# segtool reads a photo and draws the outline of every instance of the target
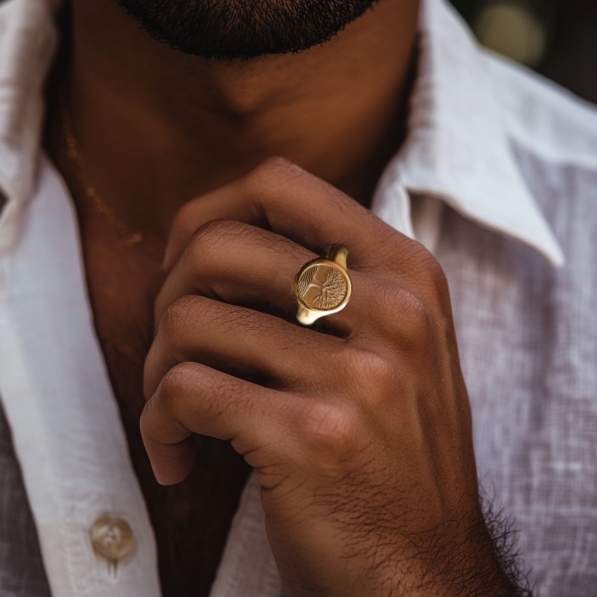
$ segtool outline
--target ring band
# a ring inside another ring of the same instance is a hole
[[[340,311],[348,304],[352,290],[352,284],[347,267],[347,248],[341,245],[331,245],[324,255],[304,264],[296,275],[295,282],[295,292],[298,303],[297,320],[304,325],[311,325],[320,318]]]

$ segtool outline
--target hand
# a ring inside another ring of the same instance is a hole
[[[291,596],[462,595],[512,595],[511,588],[500,568],[480,510],[467,394],[460,368],[446,280],[438,263],[421,245],[400,234],[339,191],[284,160],[272,158],[241,179],[185,205],[176,217],[166,259],[171,270],[156,302],[156,337],[146,361],[144,387],[148,400],[141,419],[142,435],[157,478],[163,484],[179,483],[190,471],[194,458],[192,433],[228,440],[258,472],[269,540],[281,576]],[[321,320],[314,329],[301,327],[292,320],[296,311],[293,281],[298,268],[334,243],[347,245],[354,294],[345,310]]]

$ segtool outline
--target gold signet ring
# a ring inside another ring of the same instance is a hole
[[[341,311],[348,303],[352,290],[352,283],[347,268],[347,248],[341,245],[332,245],[323,256],[308,262],[302,266],[295,278],[295,291],[298,304],[297,320],[304,325],[311,325],[319,318]]]

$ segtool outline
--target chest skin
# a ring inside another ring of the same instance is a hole
[[[108,231],[99,229],[83,231],[83,248],[88,291],[93,310],[95,327],[123,423],[134,468],[146,501],[156,538],[163,597],[207,597],[219,564],[232,518],[249,470],[243,459],[224,442],[204,437],[196,437],[197,449],[196,464],[190,476],[181,484],[169,487],[160,486],[155,480],[143,446],[139,428],[139,418],[145,402],[142,390],[143,364],[153,338],[153,303],[164,277],[157,260],[138,248],[127,248],[119,238],[106,242]]]

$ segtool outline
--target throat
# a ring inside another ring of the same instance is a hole
[[[418,17],[418,0],[381,0],[329,41],[297,54],[268,55],[248,60],[221,61],[186,55],[152,39],[121,11],[114,0],[72,1],[70,35],[64,35],[63,53],[55,71],[64,80],[48,91],[62,87],[90,179],[124,221],[137,223],[140,228],[166,233],[177,209],[192,198],[211,191],[248,172],[262,160],[278,154],[367,204],[373,182],[402,141]]]

